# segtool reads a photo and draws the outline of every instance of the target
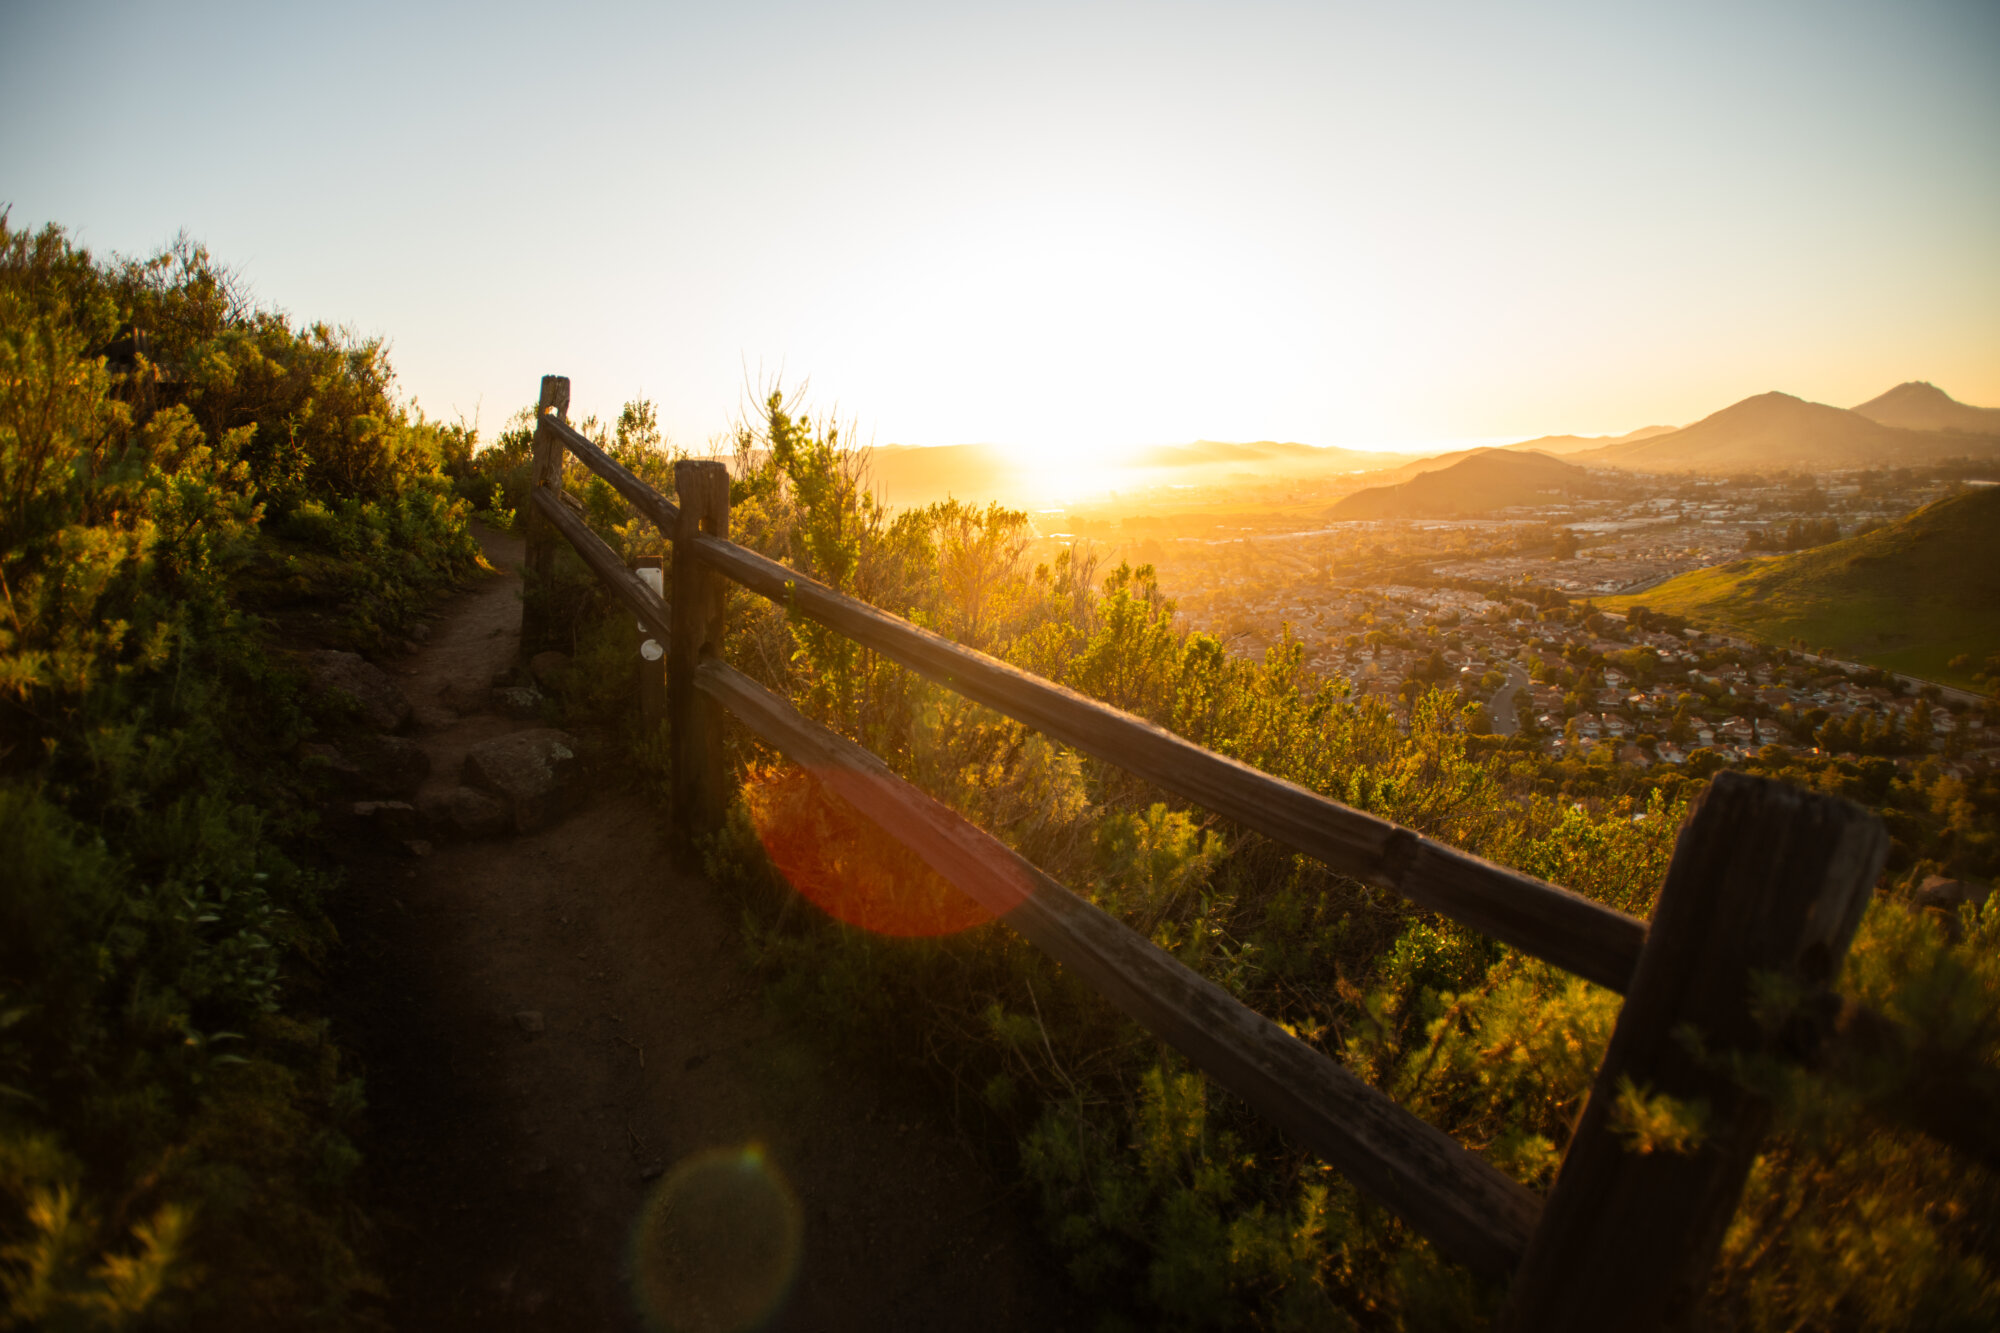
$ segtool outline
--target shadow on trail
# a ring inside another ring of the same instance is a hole
[[[793,1215],[798,1229],[787,1294],[766,1329],[1063,1329],[1075,1319],[1066,1286],[1032,1233],[1025,1209],[915,1093],[845,1069],[805,1034],[786,1031],[764,1016],[758,986],[742,965],[732,909],[710,885],[670,869],[656,811],[642,794],[599,785],[567,819],[523,836],[443,843],[421,857],[385,840],[359,840],[346,850],[348,884],[335,911],[345,943],[333,987],[345,1039],[365,1060],[369,1106],[367,1193],[379,1219],[389,1321],[398,1329],[641,1329],[629,1255],[643,1214],[658,1253],[678,1256],[649,1270],[655,1301],[678,1302],[683,1326],[725,1327],[754,1308],[688,1276],[722,1272],[730,1226],[775,1236]],[[469,744],[537,724],[452,708],[514,660],[519,617],[519,542],[481,533],[496,574],[452,602],[427,645],[392,670],[414,704],[435,787],[454,784]],[[721,1158],[741,1169],[748,1147],[778,1185],[772,1194],[688,1166]],[[646,1200],[670,1188],[674,1207]]]

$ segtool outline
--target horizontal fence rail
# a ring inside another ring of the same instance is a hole
[[[565,539],[604,586],[667,651],[677,814],[711,826],[720,819],[721,753],[715,718],[725,713],[1133,1018],[1476,1273],[1511,1280],[1508,1329],[1658,1328],[1690,1319],[1769,1110],[1681,1048],[1689,1027],[1729,1049],[1768,1049],[1809,1064],[1860,1069],[1898,1060],[1921,1067],[1926,1095],[1874,1107],[2000,1169],[2000,1088],[1929,1066],[1923,1037],[1840,996],[1830,987],[1888,845],[1880,822],[1851,804],[1734,773],[1719,774],[1682,830],[1653,924],[1447,846],[1196,745],[1183,737],[872,607],[727,540],[727,479],[719,463],[677,465],[678,505],[566,423],[568,381],[546,377],[538,422],[528,566],[538,579],[551,577],[543,524]],[[1629,997],[1548,1201],[1057,882],[995,838],[898,776],[865,748],[802,715],[790,702],[720,659],[724,578],[969,698],[1348,874]],[[674,542],[674,603],[640,579],[588,525],[562,487],[560,457],[565,448]],[[1627,1079],[1716,1105],[1718,1148],[1634,1157],[1609,1126],[1618,1083]],[[1750,992],[1776,977],[1807,998],[1780,1033],[1751,1019]]]
[[[1487,1276],[1506,1276],[1519,1263],[1540,1206],[1534,1195],[1482,1159],[1101,910],[1084,901],[990,835],[897,776],[868,750],[807,719],[781,697],[725,663],[710,658],[697,670],[697,684],[758,737],[801,766],[944,878],[1092,984],[1119,1008],[1178,1049],[1220,1083],[1433,1238],[1445,1253]]]
[[[1644,942],[1645,922],[1577,894],[1464,853],[1204,748],[1148,721],[1011,666],[818,583],[770,559],[724,539],[699,535],[689,545],[699,559],[759,595],[836,630],[925,677],[1060,741],[1353,876],[1621,993],[1628,984]],[[672,532],[679,509],[571,428],[553,424],[562,442],[646,516]]]

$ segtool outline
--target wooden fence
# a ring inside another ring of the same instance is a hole
[[[1776,1051],[1811,1060],[1847,1044],[1916,1046],[1913,1038],[1829,991],[1889,849],[1881,822],[1853,804],[1731,771],[1718,774],[1682,831],[1651,923],[1446,846],[1195,745],[1175,734],[852,599],[729,540],[729,476],[720,461],[678,461],[676,504],[567,425],[568,379],[542,380],[530,505],[523,643],[541,639],[558,535],[666,649],[675,834],[684,850],[721,824],[731,792],[722,743],[725,714],[814,775],[928,866],[1094,986],[1101,994],[1470,1269],[1511,1283],[1506,1326],[1521,1330],[1646,1329],[1684,1325],[1692,1318],[1768,1120],[1768,1108],[1721,1071],[1718,1053]],[[933,681],[1350,875],[1625,995],[1625,1002],[1551,1191],[1540,1196],[1044,874],[995,838],[899,778],[866,749],[802,716],[789,702],[722,661],[726,581],[830,627]],[[567,450],[673,541],[671,596],[663,599],[585,524],[561,480]],[[1695,1152],[1631,1152],[1613,1117],[1622,1084],[1708,1106],[1706,1138]],[[1990,1098],[1966,1111],[1909,1110],[1917,1124],[1996,1165]],[[1752,1015],[1753,977],[1785,981],[1810,998],[1783,1034],[1771,1034]]]

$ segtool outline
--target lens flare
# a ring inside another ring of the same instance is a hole
[[[836,919],[883,935],[913,937],[951,934],[994,919],[994,913],[932,870],[917,854],[887,834],[839,794],[833,785],[799,768],[769,771],[745,785],[745,799],[762,844],[774,864],[797,891]],[[836,779],[860,797],[859,784],[884,781],[866,774],[844,773]],[[1027,896],[1025,884],[1013,893],[1016,899]]]
[[[790,1188],[758,1144],[741,1148],[711,1150],[686,1159],[664,1178],[645,1203],[634,1231],[632,1272],[637,1301],[649,1327],[664,1333],[737,1333],[759,1327],[779,1309],[796,1274],[802,1245],[802,1213]]]

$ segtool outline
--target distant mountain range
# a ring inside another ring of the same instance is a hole
[[[1962,687],[1972,687],[1970,672],[1947,665],[1961,652],[1977,663],[2000,649],[2000,486],[1988,485],[1943,498],[1890,525],[1807,551],[1692,571],[1642,593],[1605,600],[1615,610],[1635,604],[1688,617],[1693,623],[1733,630],[1776,645],[1802,637],[1812,649],[1831,646],[1838,655]]]
[[[1300,468],[1311,475],[1379,469],[1396,461],[1399,455],[1289,442],[1261,441],[1241,444],[1202,440],[1186,446],[1157,446],[1144,450],[1131,461],[1135,466],[1165,468],[1203,467],[1225,465],[1264,469],[1276,464],[1288,465],[1296,476]]]
[[[1551,435],[1504,446],[1507,450],[1532,451],[1561,456],[1644,440],[1673,432],[1677,428],[1655,424],[1618,436],[1603,436]]]
[[[1316,480],[1363,472],[1378,474],[1383,489],[1493,454],[1563,460],[1587,468],[1719,474],[1916,465],[1963,457],[2000,463],[2000,409],[1963,405],[1928,382],[1909,382],[1851,410],[1814,403],[1777,391],[1750,397],[1686,427],[1650,426],[1618,436],[1549,435],[1501,447],[1455,450],[1424,457],[1268,440],[1239,443],[1206,440],[1148,448],[1121,465],[1135,490],[1158,485]],[[869,450],[869,481],[893,507],[926,503],[946,496],[1017,501],[1032,493],[1046,465],[1024,463],[1002,445],[971,444],[929,447],[888,445]],[[1512,475],[1486,461],[1442,488],[1366,500],[1358,508],[1414,506],[1426,513],[1463,513],[1479,485],[1495,485],[1483,509],[1538,501],[1503,496],[1539,495],[1580,483],[1555,481],[1547,471]]]
[[[1544,505],[1566,498],[1582,498],[1601,489],[1588,470],[1545,453],[1495,448],[1472,450],[1451,465],[1417,474],[1407,481],[1362,490],[1339,501],[1328,512],[1328,518],[1339,521],[1375,519],[1467,516],[1516,505]]]
[[[1927,381],[1905,382],[1852,410],[1881,424],[1907,429],[2000,434],[2000,408],[1982,408],[1960,403]]]
[[[1862,412],[1813,403],[1777,391],[1750,397],[1682,429],[1569,454],[1580,464],[1655,472],[1693,471],[1715,473],[1911,465],[1958,457],[2000,458],[2000,427],[1988,427],[1989,433],[1888,424]],[[1982,420],[2000,414],[1959,404],[1929,385],[1904,385],[1863,406],[1873,408],[1885,403],[1908,419],[1949,416],[1956,421]]]

